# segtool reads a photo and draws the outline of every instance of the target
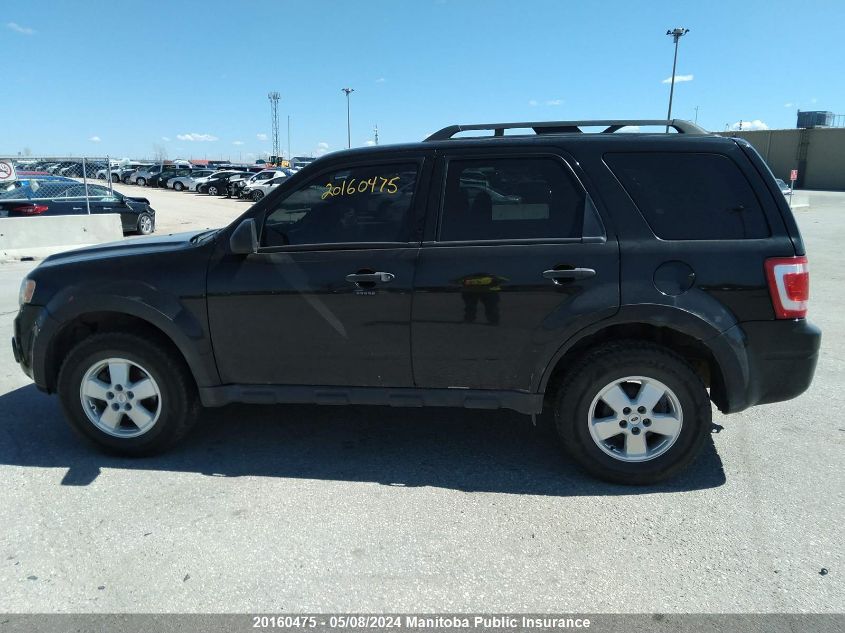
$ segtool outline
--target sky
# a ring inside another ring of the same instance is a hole
[[[674,46],[666,30],[680,26],[691,30],[680,42],[672,116],[698,121],[705,128],[795,127],[797,109],[845,112],[845,85],[841,61],[845,56],[845,3],[840,0],[710,2],[523,0],[261,0],[217,0],[166,2],[6,0],[0,21],[0,59],[4,60],[0,98],[0,155],[77,155],[146,158],[163,151],[168,158],[223,158],[250,162],[272,150],[269,91],[279,91],[280,145],[287,155],[289,118],[292,155],[321,155],[347,146],[346,87],[355,88],[350,98],[352,147],[372,144],[377,124],[380,144],[417,141],[447,124],[600,118],[666,118]]]

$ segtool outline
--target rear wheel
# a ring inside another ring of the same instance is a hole
[[[146,180],[144,177],[138,177],[136,181],[136,184],[139,186],[145,186],[147,181]]]
[[[124,176],[122,179],[123,184],[127,185],[131,184],[130,177],[128,176]]]
[[[60,371],[58,389],[65,414],[73,429],[102,449],[132,456],[154,454],[167,448],[183,437],[195,422],[200,408],[195,386],[181,359],[174,358],[172,352],[157,342],[131,334],[119,333],[104,333],[87,338],[70,351]]]
[[[212,196],[214,196],[218,195],[220,191],[218,187],[214,185],[212,185],[207,188],[207,193]]]
[[[566,451],[591,474],[610,482],[636,485],[651,484],[672,476],[690,464],[699,454],[710,432],[711,422],[710,401],[704,385],[689,363],[670,350],[654,344],[636,341],[623,341],[601,347],[587,354],[569,370],[557,394],[555,413],[557,430]]]
[[[120,178],[118,174],[112,174],[111,177],[111,179],[113,183],[117,183],[120,182]]]
[[[139,233],[143,235],[149,235],[153,233],[154,229],[154,225],[151,216],[147,213],[141,213],[138,218],[137,228]]]
[[[260,190],[256,190],[251,193],[251,199],[256,202],[260,201],[264,196],[264,192]]]

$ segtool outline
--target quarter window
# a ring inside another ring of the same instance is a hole
[[[744,239],[769,237],[770,230],[763,211],[749,183],[736,164],[728,156],[708,153],[656,152],[642,153],[613,153],[605,155],[605,160],[643,215],[657,237],[667,240]]]
[[[328,173],[313,179],[305,186],[288,195],[267,215],[262,233],[262,247],[307,244],[402,242],[411,241],[413,234],[412,209],[418,174],[418,164],[410,163],[399,165],[377,165],[348,168]]]
[[[584,191],[562,163],[554,158],[503,158],[480,160],[450,160],[448,167],[439,240],[448,241],[562,238],[581,237],[585,199]]]

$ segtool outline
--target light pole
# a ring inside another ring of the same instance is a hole
[[[674,55],[671,79],[669,103],[667,118],[666,133],[669,133],[669,126],[668,121],[671,121],[672,105],[676,70],[679,40],[684,35],[689,32],[689,29],[679,27],[672,30],[667,30],[666,34],[673,36],[674,46]]]
[[[351,148],[351,137],[350,114],[350,94],[355,90],[352,88],[342,88],[342,92],[346,93],[347,103],[347,121],[348,143],[348,148]]]

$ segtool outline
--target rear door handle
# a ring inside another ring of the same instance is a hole
[[[585,279],[593,277],[596,275],[596,270],[589,268],[574,268],[570,269],[553,269],[544,271],[542,275],[544,278],[553,280],[556,282],[559,280],[574,280]]]
[[[375,272],[373,273],[355,273],[346,275],[345,280],[351,283],[388,283],[394,280],[395,275],[389,272]]]

